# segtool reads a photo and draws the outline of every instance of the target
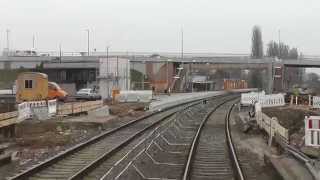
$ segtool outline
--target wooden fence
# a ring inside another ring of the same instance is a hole
[[[261,111],[261,105],[258,103],[255,104],[256,114],[256,119],[258,126],[266,132],[268,133],[270,140],[269,138],[269,143],[271,146],[271,142],[273,137],[278,137],[276,138],[282,141],[278,143],[289,143],[289,131],[278,122],[277,118],[274,117],[272,118],[269,117]]]
[[[57,111],[57,115],[66,115],[75,114],[83,112],[87,112],[98,108],[103,106],[103,102],[100,100],[96,101],[80,102],[78,102],[66,103],[62,105],[58,105]]]

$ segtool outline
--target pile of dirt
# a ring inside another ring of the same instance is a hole
[[[264,107],[263,112],[270,117],[277,117],[277,120],[278,118],[280,124],[289,130],[290,142],[291,145],[293,145],[298,148],[302,148],[304,145],[304,137],[305,133],[304,126],[305,128],[304,122],[305,116],[319,116],[319,112],[316,112],[304,107],[296,106],[286,106],[284,107],[265,108]]]
[[[21,123],[17,125],[16,130],[16,144],[19,146],[28,146],[32,148],[39,148],[48,147],[63,146],[78,141],[78,139],[82,139],[81,137],[91,134],[87,132],[95,133],[99,129],[99,125],[94,123],[88,123],[66,122],[61,122],[53,120],[47,121],[39,121],[31,120],[27,121]]]
[[[118,117],[131,116],[135,116],[136,112],[143,112],[147,104],[145,103],[117,103],[109,105],[110,114],[113,115],[120,116]]]
[[[277,120],[278,118],[280,124],[286,128],[289,129],[289,134],[291,134],[299,132],[304,126],[304,120],[305,116],[312,116],[319,115],[319,113],[306,109],[302,109],[298,107],[292,106],[286,106],[284,107],[283,107],[263,108],[263,112],[270,117],[277,117]]]

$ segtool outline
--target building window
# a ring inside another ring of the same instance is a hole
[[[32,89],[32,80],[25,80],[25,88],[28,89]]]

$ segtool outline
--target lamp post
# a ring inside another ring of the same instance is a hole
[[[6,29],[7,43],[7,50],[9,53],[9,36],[10,30],[8,29]]]
[[[106,62],[106,74],[107,84],[108,98],[110,98],[110,89],[109,85],[110,87],[109,80],[109,46],[107,46],[106,49],[106,59],[107,57]]]
[[[90,40],[90,30],[88,29],[84,30],[87,31],[87,55],[90,56],[90,44],[89,46],[90,42],[89,44]]]
[[[167,59],[166,64],[166,77],[167,91],[169,91],[169,73],[168,70],[169,72],[168,67],[169,69],[168,65],[169,67],[169,62],[173,61],[171,59]]]

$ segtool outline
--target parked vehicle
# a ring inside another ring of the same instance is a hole
[[[97,100],[101,99],[101,95],[100,95],[94,90],[90,88],[83,88],[85,89],[80,89],[76,94],[75,98],[78,100],[82,99],[87,100]]]
[[[16,100],[17,102],[30,101],[36,101],[54,99],[64,100],[66,98],[67,94],[66,92],[59,87],[56,83],[52,82],[48,82],[48,77],[46,74],[37,72],[25,72],[19,74],[16,83]]]
[[[57,83],[53,82],[48,82],[48,99],[57,99],[63,101],[65,101],[67,97],[67,92],[62,89]]]

